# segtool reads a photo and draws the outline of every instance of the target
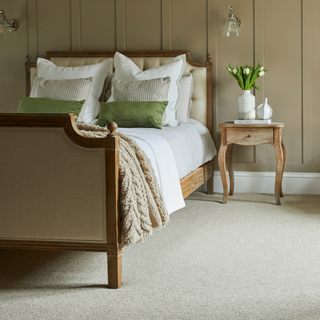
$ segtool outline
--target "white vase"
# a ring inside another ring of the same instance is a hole
[[[242,94],[238,97],[238,119],[241,120],[254,120],[255,118],[255,96],[251,94],[250,90],[243,90]]]
[[[271,107],[268,103],[268,100],[269,99],[265,98],[265,103],[258,106],[257,109],[257,116],[261,119],[271,119],[273,112],[272,108]]]

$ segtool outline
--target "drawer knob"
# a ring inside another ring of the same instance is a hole
[[[248,136],[249,137],[251,137],[250,133]]]

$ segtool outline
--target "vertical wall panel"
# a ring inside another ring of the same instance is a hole
[[[199,0],[195,1],[191,0],[171,0],[171,49],[176,50],[185,49],[190,51],[193,59],[197,61],[206,61],[207,51],[207,0]]]
[[[160,50],[162,45],[161,32],[161,0],[125,0],[125,33],[126,41],[125,39],[126,50]]]
[[[161,39],[162,41],[162,45],[161,49],[164,50],[171,50],[171,0],[162,0],[161,3],[161,15],[162,35]]]
[[[37,18],[37,4],[36,0],[27,0],[27,14],[28,26],[27,31],[28,29],[28,53],[35,59],[38,55],[38,39]]]
[[[312,41],[316,40],[315,45],[315,49],[317,46],[318,39],[313,39],[313,33],[312,0],[303,0],[302,3],[302,25],[303,53],[302,51],[303,58],[302,62],[303,64],[302,68],[303,72],[303,102],[302,106],[303,108],[302,112],[303,122],[303,146],[302,163],[308,165],[313,164],[313,152],[312,148],[313,136],[312,137],[313,129],[313,114],[314,116],[313,107],[313,88],[312,84],[313,80],[313,54],[312,50],[313,46]]]
[[[57,0],[53,1],[47,0],[37,0],[38,8],[37,7],[38,30],[38,40],[39,56],[45,56],[45,52],[51,50],[71,50],[72,45],[71,40],[71,26],[72,22],[71,17],[71,0]]]
[[[76,51],[81,50],[81,38],[80,17],[80,0],[71,0],[71,46],[73,51]]]
[[[312,140],[312,144],[313,156],[312,163],[320,165],[320,142],[319,144],[320,136],[320,76],[320,65],[319,61],[320,53],[320,39],[318,31],[319,18],[318,16],[320,8],[320,1],[316,0],[311,0],[310,7],[312,14],[312,23],[309,29],[309,37],[311,37],[311,42],[308,48],[312,50],[309,56],[310,60],[310,64],[309,69],[311,76],[311,83],[308,83],[309,89],[305,94],[311,96],[308,96],[311,106],[311,110],[309,111],[312,116],[312,129],[310,128],[313,139]]]
[[[264,54],[265,66],[269,71],[266,73],[264,81],[264,89],[265,97],[269,97],[269,102],[273,109],[273,121],[286,122],[286,126],[284,130],[287,155],[287,163],[302,164],[302,89],[301,62],[302,58],[301,37],[301,0],[291,0],[289,8],[287,1],[269,0],[263,2],[264,22]],[[274,152],[265,152],[265,161],[274,163],[275,159]],[[257,104],[262,103],[262,101],[257,101]],[[290,14],[287,13],[290,7]]]
[[[82,0],[80,1],[81,22],[81,38],[82,50],[115,50],[116,48],[115,13],[115,0]]]
[[[1,9],[5,10],[6,19],[14,19],[18,22],[19,28],[14,32],[10,34],[11,39],[4,39],[0,38],[0,73],[1,77],[0,84],[0,112],[16,112],[19,104],[19,95],[25,95],[25,77],[24,66],[25,58],[28,53],[28,18],[27,20],[28,2],[25,0],[1,0]]]
[[[125,4],[126,0],[116,0],[116,19],[115,23],[116,31],[116,50],[125,50]]]

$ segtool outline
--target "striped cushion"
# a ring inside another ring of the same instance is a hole
[[[170,77],[165,78],[159,78],[150,80],[136,81],[128,81],[112,79],[112,92],[114,101],[168,101],[168,93],[170,86]]]
[[[85,79],[84,78],[68,80],[48,80],[41,77],[38,77],[37,93],[37,97],[53,99],[57,100],[76,101],[86,100],[88,96],[93,80],[92,77]]]

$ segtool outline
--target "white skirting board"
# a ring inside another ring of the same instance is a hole
[[[275,172],[255,172],[235,171],[234,173],[235,193],[274,193],[275,176]],[[282,186],[284,194],[320,194],[320,173],[306,173],[284,172]],[[222,183],[220,173],[219,171],[214,171],[214,192],[223,193]],[[229,179],[229,175],[228,178],[228,184],[230,188]]]

